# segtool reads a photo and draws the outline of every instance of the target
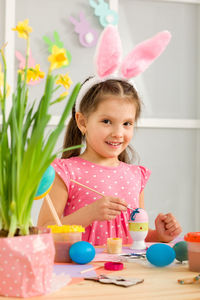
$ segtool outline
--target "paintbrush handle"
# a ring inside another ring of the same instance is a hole
[[[95,192],[95,193],[100,195],[104,197],[105,195],[87,186],[83,184],[72,179],[69,180],[89,190]]]
[[[54,206],[49,195],[47,194],[45,197],[46,200],[50,210],[55,221],[58,226],[62,226],[62,223],[61,223],[56,211]]]
[[[105,195],[99,192],[98,191],[91,188],[75,180],[71,179],[69,180],[83,187],[96,193],[97,194],[98,194],[104,197]],[[129,204],[127,207],[132,210],[134,210],[134,208],[132,208]]]

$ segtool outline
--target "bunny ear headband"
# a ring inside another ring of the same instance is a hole
[[[128,80],[138,75],[146,70],[151,64],[165,49],[171,39],[171,35],[168,31],[164,31],[159,33],[150,39],[144,41],[136,46],[121,62],[122,51],[121,40],[117,28],[109,24],[103,31],[98,42],[95,56],[96,76],[92,78],[85,82],[81,88],[76,101],[76,112],[79,111],[80,104],[83,97],[90,88],[94,85],[101,82],[105,81],[109,79],[124,80]]]

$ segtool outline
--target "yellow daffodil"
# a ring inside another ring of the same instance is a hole
[[[36,81],[40,79],[44,78],[45,74],[44,72],[40,71],[40,66],[41,65],[37,64],[36,63],[35,68],[29,68],[27,71],[27,83],[29,83],[31,81]],[[22,79],[24,79],[24,70],[18,70],[18,72],[22,74]]]
[[[68,90],[70,87],[72,83],[72,81],[67,72],[65,75],[59,75],[59,77],[56,82],[56,84],[59,84],[63,86],[66,90],[64,93],[62,93],[60,97],[64,97],[68,94]]]
[[[51,63],[50,70],[52,70],[65,66],[67,66],[69,63],[66,53],[66,50],[63,48],[58,48],[55,44],[52,49],[52,53],[48,58],[48,59],[50,62]]]
[[[32,68],[28,69],[27,74],[27,82],[30,82],[32,79],[32,81],[36,81],[40,79],[44,78],[45,74],[44,72],[40,71],[40,66],[41,65],[37,64],[36,63],[35,68]]]
[[[13,30],[18,32],[18,37],[26,39],[28,38],[29,34],[30,33],[32,32],[32,28],[29,26],[28,25],[29,21],[27,18],[26,20],[19,22],[18,23],[16,27],[11,30]]]
[[[65,75],[63,75],[61,74],[56,82],[56,84],[60,84],[62,85],[67,89],[69,89],[72,83],[72,81],[67,72]]]

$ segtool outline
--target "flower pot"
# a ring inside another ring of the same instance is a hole
[[[12,297],[30,297],[37,296],[48,293],[50,290],[51,280],[53,269],[55,250],[52,236],[49,229],[40,229],[38,234],[23,236],[17,236],[9,238],[0,238],[0,295]]]

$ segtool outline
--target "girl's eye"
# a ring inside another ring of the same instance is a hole
[[[130,122],[126,122],[125,121],[124,126],[131,126],[134,125]]]
[[[110,120],[106,119],[102,121],[102,122],[106,124],[110,124],[112,122]]]

